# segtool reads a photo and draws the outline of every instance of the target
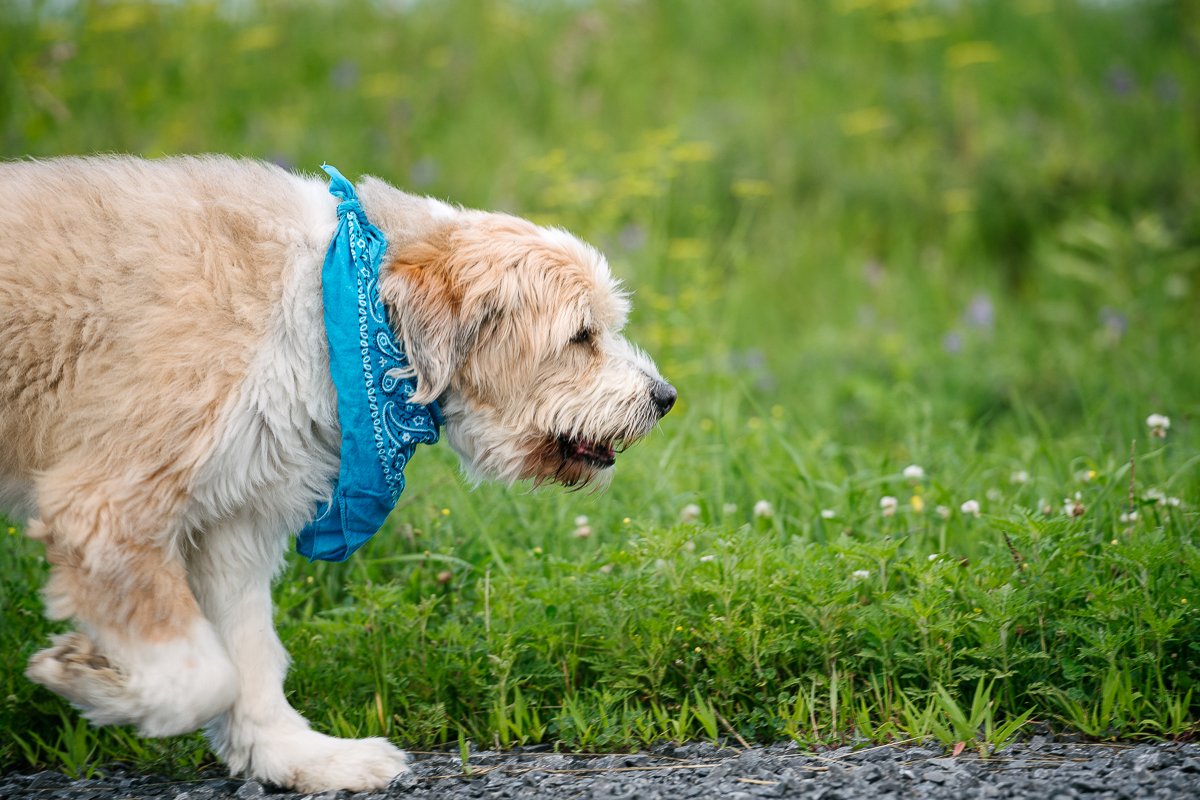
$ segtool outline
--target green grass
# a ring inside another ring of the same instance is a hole
[[[634,748],[660,739],[796,740],[804,744],[928,737],[990,751],[1034,719],[1097,737],[1189,737],[1200,731],[1200,547],[1200,373],[1195,364],[1200,331],[1200,14],[1193,3],[974,2],[501,3],[460,1],[394,11],[372,4],[57,4],[23,3],[0,19],[0,153],[9,156],[101,151],[238,153],[277,159],[310,171],[327,159],[351,176],[372,171],[408,188],[567,226],[602,247],[636,293],[630,331],[680,389],[680,404],[647,441],[625,455],[604,494],[465,486],[446,447],[421,452],[390,528],[344,566],[291,561],[277,588],[281,634],[295,658],[288,694],[318,728],[346,735],[386,735],[408,746],[551,742],[570,749]],[[122,730],[95,732],[20,673],[48,632],[36,593],[46,571],[37,547],[10,530],[0,557],[0,770],[50,764],[79,774],[116,760],[185,774],[208,760],[198,736],[150,743]],[[1166,438],[1151,437],[1144,419],[1157,411],[1173,420]]]

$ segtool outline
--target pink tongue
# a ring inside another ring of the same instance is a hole
[[[611,459],[615,456],[611,447],[604,447],[592,442],[580,441],[577,446],[576,452],[581,455],[603,460]]]

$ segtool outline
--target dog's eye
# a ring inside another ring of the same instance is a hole
[[[571,344],[589,343],[592,339],[592,331],[587,328],[581,328],[570,340]]]

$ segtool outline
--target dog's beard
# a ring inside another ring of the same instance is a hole
[[[529,426],[505,425],[484,411],[451,401],[444,404],[447,439],[462,459],[465,472],[475,481],[494,480],[509,482],[529,480],[536,486],[556,484],[574,488],[607,485],[618,456],[654,428],[656,417],[649,413],[633,413],[621,420],[621,429],[609,428],[606,433],[595,430],[564,432],[538,430]]]
[[[550,483],[573,487],[607,483],[619,454],[651,431],[664,413],[652,397],[651,375],[656,373],[652,363],[632,350],[633,356],[623,359],[610,358],[603,368],[579,372],[572,380],[562,377],[573,369],[547,370],[496,386],[487,386],[476,376],[510,375],[499,368],[476,371],[475,380],[458,382],[443,398],[448,440],[462,459],[465,471],[473,480],[530,481],[537,485]]]
[[[535,486],[552,483],[578,488],[599,481],[606,481],[611,474],[609,470],[616,463],[616,456],[627,447],[625,440],[620,437],[591,438],[562,434],[542,437],[530,448],[525,460],[525,477],[533,480]]]
[[[532,479],[535,484],[555,483],[570,487],[578,487],[609,479],[618,456],[649,433],[654,428],[658,418],[644,403],[635,402],[626,406],[625,413],[616,413],[616,426],[605,430],[589,426],[577,428],[569,432],[538,434],[531,438],[526,446],[522,478]],[[608,407],[610,414],[615,409]]]

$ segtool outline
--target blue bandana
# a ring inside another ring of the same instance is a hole
[[[311,560],[344,561],[380,529],[405,487],[403,471],[418,443],[434,444],[438,439],[441,418],[437,403],[425,406],[408,402],[417,387],[404,352],[389,324],[378,290],[379,269],[387,244],[384,234],[368,222],[352,184],[330,165],[321,167],[331,176],[330,193],[341,200],[337,208],[338,226],[325,258],[322,273],[324,318],[341,435],[340,468],[331,501],[319,503],[316,516],[298,535],[297,550]]]

